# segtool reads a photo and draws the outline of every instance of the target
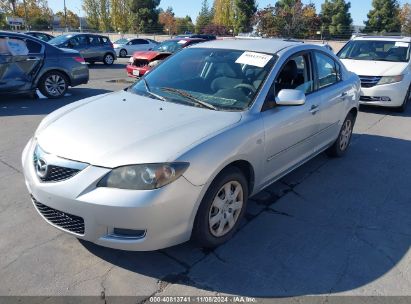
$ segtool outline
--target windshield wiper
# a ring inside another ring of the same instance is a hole
[[[166,99],[164,97],[154,93],[151,91],[148,83],[146,79],[145,78],[144,76],[142,79],[143,83],[144,82],[147,93],[151,96],[162,101],[166,101]]]
[[[190,94],[189,93],[182,90],[176,89],[175,88],[163,87],[162,90],[170,92],[179,94],[179,95],[184,97],[191,101],[194,104],[198,104],[206,108],[218,111],[218,108],[211,104],[200,100]]]

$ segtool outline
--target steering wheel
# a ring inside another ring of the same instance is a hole
[[[250,91],[250,93],[256,93],[256,88],[253,86],[249,84],[242,83],[237,85],[233,88],[242,88],[246,89]]]

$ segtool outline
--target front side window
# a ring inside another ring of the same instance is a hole
[[[293,89],[300,90],[306,94],[311,93],[314,89],[314,84],[310,66],[309,62],[309,58],[308,54],[302,54],[290,58],[285,64],[275,80],[275,88],[276,96],[282,89]]]
[[[315,56],[314,54],[317,69],[318,83],[318,88],[320,89],[334,84],[340,81],[341,77],[339,73],[339,69],[337,70],[338,63],[336,63],[334,59],[324,54],[319,52],[315,52]]]
[[[411,44],[407,42],[394,41],[368,40],[355,40],[350,42],[337,54],[341,59],[364,60],[382,61],[399,62],[407,62],[410,60]]]
[[[187,48],[166,60],[154,69],[132,87],[130,91],[136,94],[161,99],[167,102],[173,102],[193,106],[210,108],[214,110],[229,111],[240,111],[250,107],[265,79],[276,61],[276,56],[272,54],[256,53],[239,50],[196,48]]]
[[[67,43],[68,40],[74,36],[71,35],[61,35],[52,39],[48,42],[49,44],[57,46],[63,44],[63,43]]]

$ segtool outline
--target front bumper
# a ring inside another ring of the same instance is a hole
[[[76,175],[66,181],[45,183],[41,182],[37,176],[33,164],[34,140],[30,140],[25,149],[22,156],[23,170],[27,187],[34,200],[36,209],[43,218],[51,225],[75,236],[102,246],[123,250],[142,251],[149,251],[169,247],[189,240],[197,208],[201,200],[203,187],[194,186],[183,177],[160,189],[149,191],[141,191],[101,188],[95,187],[99,180],[111,170],[90,165]],[[44,213],[41,213],[36,203],[40,203],[47,207],[84,220],[84,233],[75,233],[48,220]],[[145,231],[140,237],[132,238],[114,234],[114,228]]]
[[[362,87],[361,89],[360,104],[367,105],[371,105],[389,107],[398,107],[402,105],[405,99],[410,83],[405,80],[397,83],[388,84],[384,85],[378,85],[370,88],[366,88]],[[390,99],[384,101],[380,100],[382,96],[384,100],[385,99]]]

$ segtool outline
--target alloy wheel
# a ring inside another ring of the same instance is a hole
[[[212,235],[216,237],[221,237],[227,234],[233,229],[237,222],[242,210],[244,199],[244,194],[242,186],[239,182],[235,181],[230,181],[222,186],[215,197],[212,203],[209,213],[209,228]]]
[[[55,74],[51,74],[51,75],[47,77],[45,81],[45,85],[44,85],[46,90],[50,95],[55,97],[60,96],[63,94],[66,89],[66,82],[64,78],[59,75]]]
[[[341,131],[340,138],[340,147],[341,151],[345,151],[347,148],[349,144],[352,134],[352,121],[348,119],[345,122]]]
[[[109,65],[111,65],[114,61],[114,59],[112,55],[106,55],[104,59],[105,63]]]

